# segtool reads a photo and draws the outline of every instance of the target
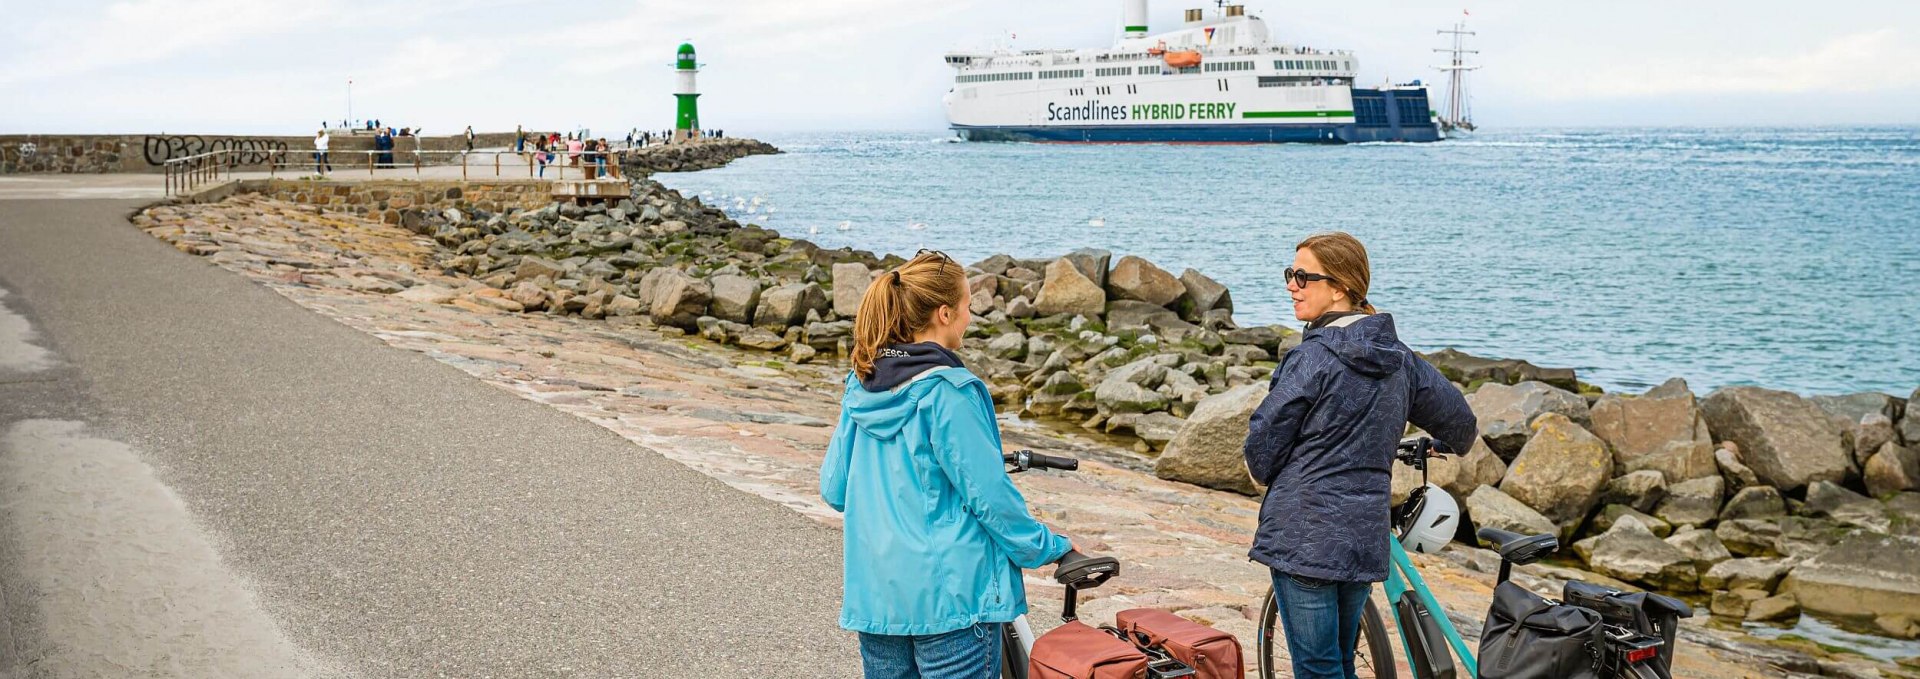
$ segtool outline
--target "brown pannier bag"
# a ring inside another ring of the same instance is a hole
[[[1121,611],[1116,616],[1116,626],[1136,641],[1160,649],[1194,669],[1194,679],[1242,679],[1244,675],[1243,658],[1239,642],[1232,634],[1187,620],[1164,610],[1141,608]]]
[[[1069,621],[1035,639],[1030,656],[1028,672],[1029,679],[1144,679],[1149,662],[1147,656],[1132,645],[1112,635],[1077,621]]]

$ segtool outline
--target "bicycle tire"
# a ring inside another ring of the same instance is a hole
[[[1028,679],[1028,659],[1012,624],[1004,624],[1002,628],[1001,679]]]
[[[1394,677],[1396,669],[1390,635],[1387,629],[1382,614],[1370,596],[1365,603],[1362,614],[1361,634],[1356,647],[1356,674],[1361,677]],[[1264,602],[1257,631],[1256,658],[1261,679],[1276,679],[1279,664],[1275,655],[1279,627],[1277,603],[1270,587]]]

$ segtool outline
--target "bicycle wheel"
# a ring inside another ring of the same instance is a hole
[[[1382,616],[1373,599],[1369,597],[1365,603],[1362,616],[1361,633],[1356,647],[1355,674],[1363,679],[1395,677],[1395,668],[1390,637]],[[1256,655],[1261,679],[1275,679],[1282,666],[1290,667],[1290,663],[1285,656],[1283,642],[1276,641],[1282,637],[1276,601],[1271,588],[1265,599],[1260,617]]]

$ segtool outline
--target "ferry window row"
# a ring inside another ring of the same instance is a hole
[[[1096,76],[1099,77],[1123,76],[1133,74],[1133,67],[1105,67],[1105,68],[1095,68]]]
[[[1254,70],[1254,63],[1250,61],[1234,61],[1232,62],[1208,62],[1203,64],[1205,72],[1235,71]]]
[[[1319,70],[1346,69],[1351,68],[1342,61],[1322,60],[1275,60],[1274,67],[1279,70]]]
[[[1144,75],[1159,75],[1162,71],[1161,67],[1157,65],[1137,67],[1136,73]]]
[[[991,82],[1025,80],[1032,80],[1035,75],[1031,72],[1012,72],[1008,73],[994,73],[958,76],[957,82],[964,83]]]
[[[1084,69],[1066,69],[1064,70],[1041,71],[1039,74],[1040,79],[1080,78],[1084,77]]]

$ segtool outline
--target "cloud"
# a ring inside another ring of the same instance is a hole
[[[345,14],[335,0],[131,0],[110,4],[96,17],[75,17],[41,23],[22,40],[23,50],[0,67],[0,84],[73,76],[107,68],[153,62],[190,51],[211,49],[319,23],[337,20]]]
[[[1740,57],[1614,59],[1604,66],[1586,69],[1579,75],[1536,73],[1533,90],[1544,97],[1562,100],[1588,100],[1675,95],[1850,93],[1920,87],[1920,47],[1892,28],[1848,34],[1800,52]]]

